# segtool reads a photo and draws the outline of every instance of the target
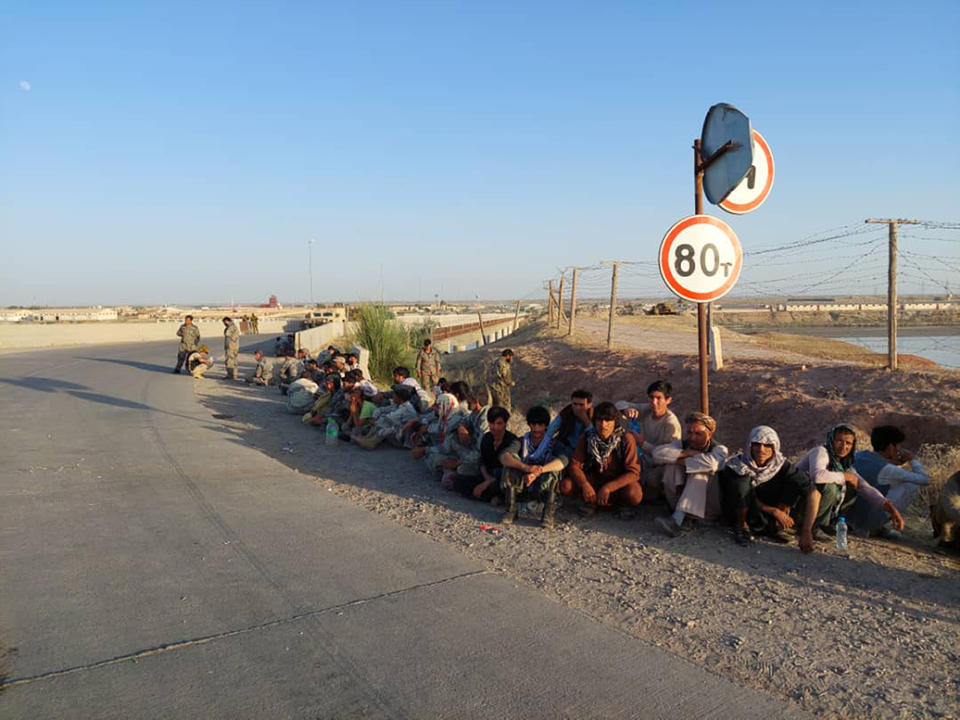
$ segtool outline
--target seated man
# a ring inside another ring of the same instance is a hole
[[[320,368],[316,360],[312,358],[307,358],[304,364],[304,369],[309,375],[310,379],[319,384],[321,383],[324,373]]]
[[[457,473],[453,479],[453,489],[462,495],[484,501],[489,501],[502,494],[501,482],[503,473],[501,454],[518,438],[506,429],[510,414],[505,408],[493,405],[487,413],[487,420],[489,424],[489,431],[483,435],[480,446],[479,476],[473,476]]]
[[[364,378],[363,370],[357,369],[353,369],[347,371],[344,375],[344,379],[354,383],[355,387],[359,387],[363,392],[365,399],[372,400],[380,393],[379,389],[370,381]]]
[[[331,375],[327,375],[323,379],[311,410],[302,416],[302,421],[307,424],[325,427],[332,409],[332,401],[336,397],[340,387],[339,378]]]
[[[750,431],[746,447],[741,454],[728,459],[719,476],[722,507],[733,529],[734,541],[741,545],[748,545],[754,541],[754,533],[763,533],[778,543],[789,543],[789,538],[783,533],[795,526],[791,513],[801,501],[811,503],[813,486],[808,477],[789,462],[781,453],[779,436],[774,429],[767,426],[757,426]]]
[[[548,529],[554,526],[556,487],[559,481],[559,473],[564,469],[564,461],[554,457],[552,450],[552,439],[546,432],[551,419],[549,411],[545,407],[537,406],[530,409],[525,416],[530,431],[505,447],[499,457],[504,469],[502,476],[502,485],[506,508],[500,523],[512,524],[517,514],[516,502],[530,499],[542,502],[541,526]]]
[[[727,448],[715,442],[716,421],[711,417],[701,412],[694,412],[685,417],[686,437],[655,448],[653,454],[657,464],[666,466],[663,472],[663,486],[665,499],[673,512],[672,516],[657,518],[657,523],[668,536],[675,537],[680,534],[686,514],[702,519],[715,519],[721,514],[717,473],[727,458]]]
[[[930,514],[934,537],[937,539],[938,545],[951,549],[955,552],[960,552],[960,472],[956,472],[948,478],[941,491],[939,498],[931,504]]]
[[[411,439],[412,450],[411,454],[414,459],[424,458],[428,453],[446,452],[447,438],[454,433],[469,412],[465,402],[470,392],[469,386],[464,382],[455,382],[450,385],[450,392],[438,397],[437,401],[428,413],[421,415],[411,430],[415,434]]]
[[[411,402],[413,395],[413,389],[404,385],[395,385],[391,407],[380,407],[373,413],[374,425],[367,428],[362,428],[352,435],[353,441],[359,446],[369,450],[376,449],[384,440],[398,447],[403,447],[403,439],[401,433],[403,426],[410,420],[416,417],[417,413]]]
[[[274,370],[275,360],[265,356],[262,350],[257,350],[254,355],[257,364],[253,373],[245,377],[246,383],[264,386],[274,384]]]
[[[592,425],[593,408],[592,403],[592,393],[586,390],[579,389],[572,392],[570,403],[562,409],[549,425],[546,432],[548,437],[552,438],[554,456],[562,460],[564,468],[568,467],[579,442],[581,436],[586,429]]]
[[[302,416],[306,412],[311,409],[314,404],[319,386],[311,379],[308,371],[304,371],[301,376],[290,385],[288,390],[286,402],[286,408],[288,412]]]
[[[930,479],[920,462],[907,450],[901,447],[906,437],[901,429],[892,425],[874,427],[871,433],[872,451],[858,451],[854,457],[854,468],[861,477],[878,490],[903,514],[917,496],[921,486],[929,485]],[[887,527],[888,517],[883,511],[859,497],[847,517],[852,531],[859,535],[878,534],[886,537],[897,538],[899,533]]]
[[[456,469],[461,463],[457,446],[471,446],[470,430],[469,425],[475,401],[466,382],[454,383],[454,396],[457,400],[457,407],[451,412],[442,433],[442,439],[427,447],[421,449],[415,448],[412,452],[413,458],[424,457],[426,466],[433,472],[442,472]],[[479,446],[479,439],[471,443],[476,450]]]
[[[598,506],[608,508],[614,505],[629,507],[638,505],[642,500],[642,489],[640,483],[641,468],[634,438],[619,425],[619,414],[612,402],[602,402],[594,409],[592,425],[582,435],[560,486],[561,493],[566,496],[578,494],[583,498],[583,514],[592,515]]]
[[[186,357],[186,367],[193,377],[197,379],[201,379],[206,371],[212,367],[214,363],[213,357],[208,354],[208,346],[202,345]]]
[[[827,541],[831,535],[835,535],[835,525],[839,517],[845,517],[856,501],[858,495],[865,497],[870,504],[882,508],[890,517],[894,529],[902,531],[904,522],[899,510],[875,488],[863,480],[853,467],[856,444],[855,430],[849,425],[839,423],[828,431],[825,444],[810,450],[798,463],[798,468],[806,473],[815,486],[814,495],[815,501],[812,505],[811,512],[804,515],[801,531],[801,541],[812,539]]]
[[[275,372],[276,382],[279,387],[281,394],[286,395],[290,384],[299,378],[302,373],[299,362],[292,351],[285,351],[284,360],[275,365]]]
[[[641,455],[641,463],[643,468],[642,483],[645,498],[652,501],[663,496],[663,478],[664,466],[658,464],[653,457],[654,448],[681,439],[682,431],[676,415],[668,408],[672,401],[672,388],[671,383],[658,379],[647,387],[648,404],[636,404],[622,401],[615,404],[628,420],[628,431],[633,432]]]
[[[488,413],[491,407],[483,405],[476,396],[468,394],[464,402],[467,413],[463,416],[455,430],[445,441],[444,448],[450,452],[451,456],[443,456],[442,451],[436,454],[428,452],[425,462],[430,469],[443,471],[442,486],[452,489],[457,474],[467,477],[480,477],[480,446],[483,438],[489,430]]]
[[[343,431],[340,436],[342,440],[350,441],[354,432],[359,432],[374,425],[373,416],[377,408],[373,403],[365,399],[362,388],[356,385],[350,393],[349,416],[343,426]]]

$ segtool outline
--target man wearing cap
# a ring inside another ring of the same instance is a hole
[[[214,363],[213,358],[208,355],[208,349],[206,345],[201,345],[188,356],[186,362],[187,369],[195,379],[202,379],[204,374]]]
[[[184,363],[189,355],[198,349],[200,341],[200,332],[196,325],[193,324],[193,315],[188,315],[184,317],[184,322],[179,328],[176,334],[180,339],[176,366],[172,372],[176,374],[179,374]]]

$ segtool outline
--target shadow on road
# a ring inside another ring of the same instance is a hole
[[[85,357],[81,356],[78,359],[119,364],[139,369],[157,372],[165,372],[169,373],[173,370],[173,365],[166,366],[138,361],[115,358],[93,357]]]
[[[58,379],[35,376],[36,377],[10,378],[0,378],[0,382],[43,392],[55,392],[72,389],[79,390],[87,389],[87,386]]]

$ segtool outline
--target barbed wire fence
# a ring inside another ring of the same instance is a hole
[[[886,295],[888,287],[888,227],[861,221],[785,242],[774,242],[745,250],[742,272],[735,288],[722,302],[725,307],[743,304],[766,308],[786,307],[789,301],[818,300],[825,303],[842,298]],[[654,252],[646,259],[603,260],[592,265],[558,268],[555,276],[544,280],[541,290],[533,290],[521,300],[547,297],[547,322],[557,329],[573,332],[578,315],[608,316],[607,344],[612,344],[617,318],[646,312],[659,302],[676,304],[676,298],[667,290],[660,276]],[[920,221],[899,228],[897,285],[902,296],[935,298],[937,302],[952,302],[960,281],[960,222]],[[943,344],[940,340],[931,340],[931,349]]]

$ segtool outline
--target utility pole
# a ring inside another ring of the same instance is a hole
[[[519,299],[516,304],[516,308],[512,328],[512,333],[515,333],[517,331],[519,314],[521,302]]]
[[[620,262],[614,261],[605,261],[600,264],[607,265],[612,265],[611,295],[610,300],[610,306],[608,319],[607,340],[607,348],[611,348],[613,335],[613,323],[615,312],[617,297],[617,292],[618,274]]]
[[[574,267],[572,270],[571,297],[570,304],[570,313],[568,327],[568,336],[572,336],[575,326],[575,325],[577,290],[578,268]]]
[[[891,371],[898,370],[897,347],[897,325],[898,321],[897,312],[897,259],[898,227],[901,224],[920,225],[921,221],[902,219],[868,219],[864,222],[871,224],[888,224],[889,234],[888,261],[888,316],[887,320],[888,338],[888,366]]]

